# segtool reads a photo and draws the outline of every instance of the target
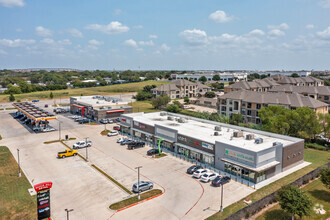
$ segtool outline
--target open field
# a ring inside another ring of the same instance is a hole
[[[142,112],[147,113],[159,111],[159,109],[156,109],[152,106],[151,101],[138,101],[134,102],[128,104],[133,107],[133,112]]]
[[[36,203],[36,196],[30,196],[28,189],[32,187],[28,181],[24,173],[22,173],[21,177],[18,177],[18,167],[16,162],[14,158],[7,147],[0,146],[0,195],[0,219],[36,219],[37,210]]]
[[[281,188],[281,186],[288,184],[318,167],[328,162],[330,158],[330,153],[328,152],[309,149],[305,149],[304,154],[304,160],[312,163],[312,164],[287,176],[268,185],[262,188],[248,196],[253,202],[254,202],[275,191]],[[247,205],[242,200],[227,207],[226,207],[222,213],[217,213],[207,219],[223,219],[234,213]]]
[[[14,95],[17,100],[25,101],[26,99],[30,100],[39,99],[49,99],[50,92],[52,92],[55,99],[60,97],[63,98],[67,98],[71,96],[80,96],[81,94],[85,96],[88,95],[96,95],[94,94],[103,95],[108,95],[118,93],[127,93],[136,92],[143,89],[144,86],[149,85],[155,85],[157,86],[170,83],[171,82],[157,81],[141,81],[143,82],[120,84],[105,86],[85,88],[69,89],[64,90],[42,91],[30,93],[18,94]],[[8,102],[9,95],[5,94],[0,94],[0,102]]]
[[[317,214],[313,211],[312,211],[310,216],[303,217],[303,219],[311,220],[322,219],[326,219],[330,217],[330,194],[329,190],[325,187],[319,179],[318,179],[308,184],[301,189],[306,192],[311,199],[313,203],[313,207],[317,204],[318,204],[322,205],[324,210],[328,212],[324,215]],[[285,212],[281,209],[279,204],[277,204],[277,205],[273,207],[266,212],[261,216],[258,217],[257,220],[285,220],[289,218],[290,220],[290,214],[289,214]],[[296,218],[299,219],[298,215]]]

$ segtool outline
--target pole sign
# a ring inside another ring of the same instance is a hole
[[[34,188],[37,193],[37,204],[38,220],[40,220],[46,218],[50,218],[50,189],[52,186],[52,182],[45,182],[35,185]]]

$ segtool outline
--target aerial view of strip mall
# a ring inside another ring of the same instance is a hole
[[[103,0],[85,1],[0,0],[0,220],[250,220],[330,220],[330,0],[264,0],[239,0],[235,1],[217,0],[200,1],[196,0],[164,1]]]

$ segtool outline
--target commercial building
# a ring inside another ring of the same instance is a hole
[[[105,96],[96,95],[94,96],[86,96],[70,97],[70,112],[74,114],[78,114],[80,115],[97,121],[101,119],[108,118],[113,118],[118,117],[122,114],[127,113],[132,113],[133,109],[128,103],[116,98]]]
[[[236,73],[226,72],[218,73],[213,72],[209,73],[203,73],[185,74],[171,74],[171,78],[176,79],[185,79],[197,81],[202,77],[206,77],[207,81],[213,81],[213,77],[216,75],[219,75],[220,77],[220,82],[224,82],[222,83],[229,82],[242,81],[246,81],[247,79],[248,74],[246,73]]]
[[[328,113],[328,104],[311,97],[302,95],[295,92],[290,93],[278,92],[258,92],[243,90],[235,91],[218,97],[218,113],[221,114],[230,116],[233,114],[242,113],[245,122],[250,122],[260,124],[261,121],[258,115],[258,111],[263,107],[270,105],[280,105],[287,108],[291,109],[295,109],[298,107],[304,107],[306,106],[312,109],[318,113]]]
[[[295,166],[303,162],[304,150],[304,140],[287,136],[220,123],[171,113],[163,112],[147,113],[139,112],[141,113],[122,114],[120,123],[122,131],[127,134],[143,140],[152,145],[156,146],[160,139],[163,151],[172,152],[213,167],[245,180],[255,184],[274,176]]]
[[[196,97],[196,96],[205,94],[205,92],[210,91],[211,91],[211,88],[207,86],[200,83],[196,83],[186,80],[182,79],[180,80],[176,80],[170,84],[165,84],[157,87],[153,89],[151,89],[151,91],[154,97],[156,97],[162,95],[166,95],[170,97],[172,99],[188,97]]]

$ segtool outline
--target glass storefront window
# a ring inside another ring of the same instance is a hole
[[[212,156],[203,155],[203,162],[209,164],[213,166],[214,164],[214,157]]]
[[[142,136],[141,132],[135,131],[134,133],[135,137],[137,137],[141,138],[141,134]]]
[[[151,142],[152,144],[153,140],[153,137],[150,135],[146,135],[146,141]]]
[[[262,173],[258,173],[257,176],[257,183],[261,182],[261,181],[265,180],[265,172],[260,172]]]

